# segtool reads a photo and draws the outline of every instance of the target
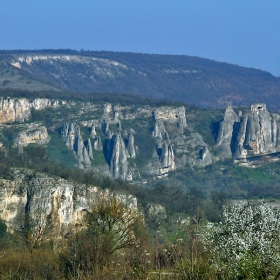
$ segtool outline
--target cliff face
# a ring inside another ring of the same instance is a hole
[[[223,120],[220,124],[219,135],[218,133],[217,142],[217,146],[223,154],[225,157],[230,158],[232,157],[231,143],[234,126],[234,124],[240,122],[239,118],[233,110],[231,106],[228,106],[225,112]]]
[[[28,99],[24,98],[19,99],[1,98],[0,101],[0,123],[4,123],[21,122],[30,119],[31,113],[31,105]]]
[[[0,123],[6,123],[23,122],[30,119],[31,115],[31,108],[35,108],[33,109],[38,110],[44,109],[47,107],[57,107],[59,106],[59,102],[55,100],[43,99],[36,99],[32,101],[29,100],[25,98],[21,98],[17,99],[13,98],[5,98],[1,97],[0,102]]]
[[[27,145],[31,143],[42,144],[46,144],[49,142],[50,138],[48,134],[47,128],[39,123],[34,123],[29,125],[25,126],[23,131],[19,133],[18,137],[16,138],[14,142],[14,146],[18,148],[20,151],[24,147],[29,146]]]
[[[271,154],[280,150],[279,141],[279,137],[280,119],[278,114],[274,113],[272,114],[267,111],[265,104],[261,103],[251,105],[251,109],[240,120],[230,107],[228,107],[225,113],[224,118],[220,125],[220,129],[217,141],[217,145],[225,157],[245,158],[257,155]]]
[[[24,170],[14,170],[14,180],[0,179],[0,217],[5,220],[11,231],[21,226],[27,215],[34,222],[34,226],[40,227],[43,229],[49,227],[48,223],[51,219],[51,226],[55,235],[62,238],[68,234],[73,228],[82,225],[84,214],[89,211],[103,199],[109,199],[113,194],[106,190],[101,190],[97,187],[74,183],[59,178],[55,179],[44,174],[35,174],[30,171]],[[129,206],[134,211],[138,211],[136,198],[130,195],[116,194],[117,199]]]

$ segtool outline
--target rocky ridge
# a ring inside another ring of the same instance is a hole
[[[73,152],[76,158],[76,165],[81,168],[102,170],[103,173],[115,179],[134,180],[140,179],[145,176],[161,178],[167,176],[170,172],[188,165],[202,167],[212,163],[211,148],[203,141],[202,136],[187,125],[185,107],[178,107],[164,106],[160,107],[140,106],[124,106],[107,103],[88,103],[68,101],[69,102],[44,99],[31,100],[24,98],[20,99],[2,98],[0,112],[2,127],[18,129],[17,136],[14,142],[16,147],[22,148],[31,143],[46,145],[55,133],[60,132],[61,141]],[[47,126],[39,122],[37,124],[32,121],[32,111],[45,110],[43,114],[53,112],[51,125]],[[102,162],[102,166],[94,166],[95,161]],[[62,114],[69,111],[67,117]]]

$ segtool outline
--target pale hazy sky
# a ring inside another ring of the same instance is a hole
[[[74,49],[120,51],[166,54],[180,54],[193,55],[260,69],[268,71],[276,76],[280,76],[280,0],[258,0],[139,0],[36,0],[0,0],[0,49],[48,49],[69,48]]]

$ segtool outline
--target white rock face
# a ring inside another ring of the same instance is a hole
[[[56,100],[42,99],[36,99],[33,101],[31,101],[25,98],[21,98],[17,99],[13,98],[1,98],[0,101],[0,123],[6,123],[23,122],[29,120],[31,116],[31,108],[34,108],[36,110],[44,109],[47,107],[58,107],[60,103]]]
[[[225,157],[244,158],[256,155],[261,155],[273,153],[280,150],[279,142],[280,122],[280,116],[277,114],[270,114],[266,108],[266,104],[261,103],[251,105],[251,110],[243,116],[241,123],[239,123],[239,119],[230,107],[228,107],[225,113],[224,118],[220,125],[219,135],[217,141],[217,145]],[[233,129],[235,125],[237,128]]]
[[[0,179],[0,215],[7,223],[8,227],[12,230],[18,227],[24,220],[24,215],[29,214],[31,218],[38,222],[38,226],[46,226],[47,219],[51,219],[54,231],[56,236],[64,237],[69,231],[77,225],[82,225],[84,214],[98,204],[100,200],[110,198],[113,194],[106,190],[101,190],[97,187],[69,182],[63,179],[56,179],[49,177],[44,174],[34,174],[29,171],[14,170],[15,180],[10,180]],[[117,199],[124,203],[135,212],[138,212],[136,198],[130,195],[116,194]]]
[[[31,115],[31,107],[32,107],[28,99],[24,98],[16,99],[5,98],[1,98],[0,101],[0,123],[25,122],[23,121],[28,120],[29,120]]]
[[[21,68],[21,64],[27,63],[25,64],[30,65],[39,61],[46,61],[52,63],[52,61],[72,62],[84,64],[82,63],[88,63],[101,62],[105,64],[123,68],[127,68],[127,66],[118,62],[113,60],[100,58],[92,57],[88,57],[73,55],[33,55],[31,56],[25,56],[19,57],[15,62],[14,60],[11,64],[17,68]]]
[[[127,150],[129,154],[129,155],[131,158],[135,158],[136,157],[136,153],[135,148],[134,138],[133,134],[130,133],[128,137]]]
[[[224,118],[220,125],[219,133],[217,138],[217,142],[216,146],[218,147],[225,157],[230,158],[232,157],[231,144],[233,131],[234,125],[235,123],[240,121],[238,116],[236,115],[231,106],[228,106],[224,114]]]
[[[14,146],[20,149],[27,146],[31,143],[44,144],[48,142],[50,140],[46,127],[42,126],[31,125],[28,129],[24,131],[19,134],[15,141]]]
[[[153,112],[155,120],[160,120],[167,121],[171,123],[177,123],[179,127],[183,128],[187,126],[185,112],[185,107],[181,106],[183,107],[176,108],[168,107],[161,107],[157,109]]]
[[[31,103],[33,108],[36,110],[44,109],[48,107],[58,107],[59,105],[59,101],[57,100],[52,100],[44,98],[40,98],[42,99],[36,99]]]

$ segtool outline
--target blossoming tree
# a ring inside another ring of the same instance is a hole
[[[215,263],[221,272],[227,272],[228,276],[233,279],[266,279],[271,273],[273,267],[279,265],[280,257],[280,248],[279,244],[280,238],[280,219],[279,211],[274,210],[265,203],[255,206],[249,202],[231,206],[225,206],[220,224],[209,224],[205,235],[206,247],[215,258]]]

